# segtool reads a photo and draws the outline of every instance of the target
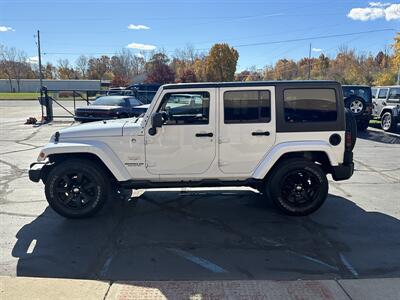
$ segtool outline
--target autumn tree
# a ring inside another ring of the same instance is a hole
[[[78,79],[78,77],[74,69],[70,63],[68,59],[59,59],[57,62],[57,70],[58,78],[63,79]]]
[[[6,75],[9,82],[10,87],[10,91],[14,91],[12,84],[12,79],[15,79],[17,86],[17,91],[20,92],[20,79],[28,77],[28,73],[32,73],[32,69],[27,62],[27,57],[25,52],[19,50],[13,47],[9,48],[0,44],[0,65],[2,72]]]
[[[77,59],[75,63],[78,73],[79,71],[79,76],[81,79],[85,79],[87,78],[88,64],[88,58],[84,55],[80,55]]]
[[[97,80],[106,79],[110,79],[110,68],[110,57],[104,55],[98,58],[90,58],[88,61],[88,75],[90,79],[99,79]],[[107,74],[109,76],[104,76]]]
[[[208,81],[215,81],[220,82],[229,81],[233,81],[239,56],[238,51],[231,47],[227,44],[215,44],[211,49],[205,61],[205,68],[206,76]]]
[[[155,53],[151,58],[146,64],[145,67],[147,74],[146,83],[157,83],[161,84],[170,83],[174,82],[175,78],[175,74],[168,64],[169,60],[168,56],[163,53]]]

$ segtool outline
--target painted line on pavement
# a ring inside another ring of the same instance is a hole
[[[33,239],[30,244],[26,252],[28,254],[32,254],[35,248],[37,241],[36,239]]]
[[[105,276],[108,271],[109,268],[111,264],[111,262],[113,258],[113,256],[109,256],[111,257],[108,257],[101,270],[100,271],[100,276],[103,277]]]
[[[355,277],[359,277],[359,275],[357,271],[355,269],[350,263],[345,256],[341,253],[339,253],[340,258],[342,262],[346,267]]]
[[[337,271],[339,270],[338,268],[327,263],[318,259],[305,255],[289,250],[288,252],[305,259],[319,264],[325,266],[329,268]]]
[[[168,248],[166,249],[190,261],[203,267],[204,268],[209,270],[215,273],[227,273],[229,272],[219,266],[207,260],[200,257],[198,257],[190,253],[180,249],[174,248]]]

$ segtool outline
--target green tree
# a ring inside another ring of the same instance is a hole
[[[207,80],[210,81],[224,82],[225,81],[233,81],[234,79],[237,63],[239,56],[238,51],[231,47],[227,44],[215,44],[210,50],[209,54],[206,58],[205,71]]]

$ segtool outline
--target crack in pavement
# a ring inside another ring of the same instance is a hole
[[[400,178],[397,178],[386,174],[381,171],[374,168],[363,162],[359,160],[354,159],[354,161],[360,164],[372,172],[374,172],[382,176],[383,179],[389,183],[400,183]]]
[[[22,175],[26,173],[26,169],[20,169],[18,166],[8,162],[0,159],[0,163],[4,164],[10,167],[11,172],[7,175],[1,177],[3,181],[0,188],[0,203],[3,203],[3,200],[5,200],[5,196],[9,193],[8,189],[9,187],[9,183],[17,179],[22,177]]]

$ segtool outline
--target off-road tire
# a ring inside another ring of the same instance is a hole
[[[109,194],[109,186],[103,169],[94,163],[87,160],[79,159],[69,159],[62,162],[56,163],[54,167],[50,170],[47,176],[47,180],[45,186],[45,194],[50,207],[59,214],[67,218],[76,219],[90,217],[94,215],[104,206]]]
[[[389,132],[393,132],[397,128],[397,124],[391,112],[388,111],[384,113],[381,118],[381,127],[384,131]]]
[[[349,109],[355,117],[356,116],[360,116],[364,112],[366,108],[366,104],[364,99],[360,97],[353,97],[355,96],[345,99],[345,107]]]
[[[282,212],[288,215],[297,216],[304,216],[312,213],[322,206],[328,195],[328,182],[325,173],[320,166],[308,160],[299,158],[292,158],[279,163],[268,177],[266,183],[266,196],[272,200],[276,207]],[[296,183],[294,178],[297,178],[301,181]],[[302,192],[296,189],[302,186]],[[291,196],[294,192],[295,199]],[[305,193],[308,197],[301,196]],[[287,195],[290,190],[290,196]]]

